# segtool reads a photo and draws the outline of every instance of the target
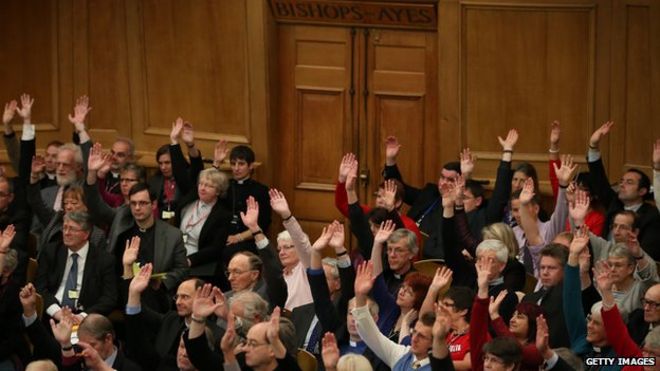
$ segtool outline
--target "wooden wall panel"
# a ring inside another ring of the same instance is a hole
[[[562,132],[567,140],[561,144],[565,152],[583,150],[583,138],[589,133],[594,103],[593,97],[594,71],[593,65],[595,46],[592,39],[593,9],[578,9],[534,8],[466,6],[463,12],[462,39],[461,43],[464,58],[463,87],[465,99],[463,103],[463,129],[466,136],[466,145],[479,151],[500,152],[499,144],[495,138],[499,135],[504,135],[509,128],[518,128],[522,139],[516,149],[517,153],[536,154],[545,152],[545,146],[539,148],[538,144],[547,142],[548,124],[554,119],[558,119],[564,123]]]
[[[369,101],[369,130],[367,135],[367,158],[369,158],[371,175],[370,193],[375,192],[382,179],[380,172],[385,162],[384,141],[387,136],[395,135],[403,145],[397,163],[405,181],[410,184],[420,186],[437,178],[440,169],[435,154],[436,117],[437,107],[436,95],[437,87],[434,68],[437,56],[435,35],[422,32],[399,32],[379,30],[371,30],[368,62],[372,64],[372,72],[368,78],[369,89],[373,99]]]

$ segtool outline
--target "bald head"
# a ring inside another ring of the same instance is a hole
[[[643,303],[644,318],[645,322],[650,323],[656,324],[660,323],[660,282],[650,287],[646,292],[644,296],[644,305]]]

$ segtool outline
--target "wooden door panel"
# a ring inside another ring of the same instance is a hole
[[[278,154],[280,171],[275,175],[296,216],[312,239],[320,233],[321,228],[329,222],[341,216],[334,207],[334,192],[338,168],[343,153],[352,150],[352,125],[350,83],[351,73],[351,39],[350,30],[330,27],[279,26],[279,80],[280,85]]]
[[[412,185],[420,186],[435,179],[438,171],[434,153],[436,130],[436,95],[437,85],[434,72],[436,68],[435,49],[435,35],[429,33],[379,30],[371,30],[367,60],[371,67],[371,72],[367,79],[370,92],[367,139],[363,144],[367,149],[368,160],[373,180],[370,184],[370,190],[375,191],[381,180],[380,171],[385,161],[384,140],[389,135],[397,136],[402,145],[398,161],[399,168],[405,181]]]

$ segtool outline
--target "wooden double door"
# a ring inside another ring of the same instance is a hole
[[[439,144],[438,138],[437,81],[437,33],[381,29],[292,25],[279,25],[278,30],[278,49],[277,98],[276,143],[272,157],[275,164],[275,181],[287,196],[293,211],[313,240],[318,234],[323,226],[334,219],[343,220],[334,205],[334,193],[340,161],[344,153],[353,152],[358,156],[360,165],[360,203],[372,204],[373,195],[382,179],[381,172],[384,162],[384,139],[389,135],[396,135],[403,144],[399,158],[399,166],[407,182],[420,185],[437,177],[439,170],[437,156]]]

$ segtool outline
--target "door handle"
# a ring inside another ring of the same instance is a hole
[[[368,183],[369,177],[369,169],[364,169],[360,171],[359,177],[360,181],[364,184]]]

